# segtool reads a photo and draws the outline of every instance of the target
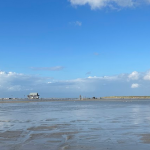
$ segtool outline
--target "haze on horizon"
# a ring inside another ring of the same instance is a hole
[[[44,0],[28,0],[24,1],[16,0],[7,0],[0,2],[0,75],[0,97],[23,97],[31,92],[38,92],[41,97],[79,97],[80,94],[87,97],[114,96],[127,96],[131,95],[146,96],[150,95],[150,58],[150,46],[149,42],[150,38],[150,0],[102,0]]]

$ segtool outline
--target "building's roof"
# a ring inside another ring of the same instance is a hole
[[[38,96],[38,93],[31,93],[28,95],[33,95]]]

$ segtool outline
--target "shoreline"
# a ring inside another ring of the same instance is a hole
[[[129,98],[131,99],[127,98],[103,98],[99,99],[85,99],[81,100],[77,99],[31,99],[33,100],[29,99],[23,99],[7,100],[0,100],[0,103],[23,103],[38,102],[63,102],[67,101],[76,102],[81,102],[92,101],[90,102],[95,101],[101,101],[105,102],[114,101],[126,102],[141,101],[149,101],[150,99],[150,98],[142,98],[144,99],[138,98]]]

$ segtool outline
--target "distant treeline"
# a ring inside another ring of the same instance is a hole
[[[107,97],[103,97],[101,98],[112,99],[150,99],[150,96],[111,96]]]

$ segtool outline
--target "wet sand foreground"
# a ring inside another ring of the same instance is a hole
[[[139,150],[143,149],[145,150],[149,150],[150,144],[150,100],[139,101],[133,100],[135,101],[71,101],[41,102],[19,103],[0,103],[0,150],[68,150],[132,150],[134,149]]]

